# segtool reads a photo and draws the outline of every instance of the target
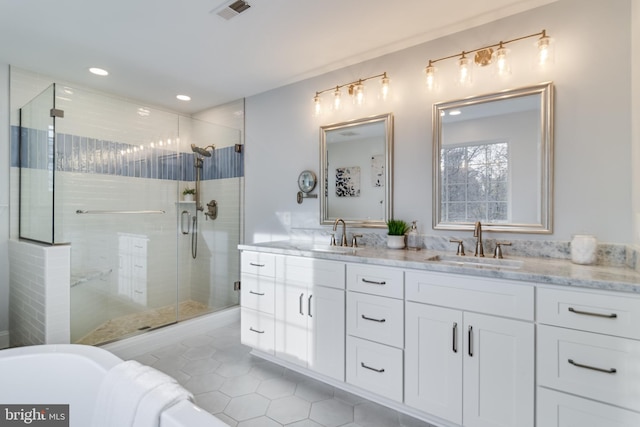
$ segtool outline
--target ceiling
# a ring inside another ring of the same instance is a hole
[[[251,8],[228,21],[212,12],[225,3],[220,0],[112,0],[99,2],[88,0],[0,0],[0,61],[62,81],[115,94],[174,111],[189,114],[341,68],[542,5],[556,0],[405,0],[398,2],[383,0],[246,0]],[[97,77],[88,72],[88,67],[102,67],[111,73],[106,77]],[[193,99],[187,103],[175,100],[178,93],[190,95]]]

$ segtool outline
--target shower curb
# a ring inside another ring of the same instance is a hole
[[[240,321],[240,308],[237,306],[225,310],[184,321],[169,326],[115,342],[99,346],[102,348],[109,351],[119,357],[126,360],[157,349],[164,347],[170,342],[205,333],[218,328]]]

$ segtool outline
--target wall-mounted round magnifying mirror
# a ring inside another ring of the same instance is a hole
[[[316,176],[312,171],[306,170],[301,172],[298,178],[298,185],[300,190],[304,193],[308,193],[314,189],[317,181]]]
[[[298,178],[298,185],[300,190],[297,194],[297,200],[298,204],[302,203],[303,198],[307,198],[309,197],[314,198],[318,195],[309,195],[308,193],[312,191],[315,188],[317,181],[316,175],[312,171],[306,170],[301,172]]]

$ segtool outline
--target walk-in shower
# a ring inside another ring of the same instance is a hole
[[[69,244],[71,253],[70,311],[71,325],[70,342],[92,344],[108,342],[192,317],[237,305],[239,296],[233,285],[239,278],[239,257],[237,246],[240,240],[241,196],[243,165],[240,131],[80,89],[53,85],[21,109],[20,142],[11,141],[20,154],[20,238],[52,245]],[[182,189],[196,185],[196,202],[181,200]],[[185,211],[197,225],[185,231],[181,219]],[[217,220],[204,221],[212,210],[213,201]],[[193,243],[199,241],[196,258],[192,256]]]

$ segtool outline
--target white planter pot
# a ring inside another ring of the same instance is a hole
[[[388,248],[395,249],[403,249],[405,246],[405,235],[387,235],[387,244]]]
[[[186,194],[183,196],[183,200],[188,202],[192,202],[194,199],[194,195],[192,194]]]

